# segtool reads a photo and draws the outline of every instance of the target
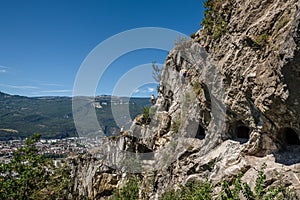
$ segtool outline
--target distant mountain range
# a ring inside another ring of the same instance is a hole
[[[77,134],[73,119],[72,110],[72,97],[27,97],[7,94],[0,92],[0,140],[18,139],[27,137],[33,133],[37,133],[41,134],[43,138],[62,138],[74,136],[77,136]],[[110,135],[119,131],[119,127],[117,126],[112,113],[111,107],[115,105],[114,109],[118,109],[123,110],[129,108],[130,115],[132,119],[136,116],[141,113],[143,107],[150,105],[149,98],[134,98],[103,96],[99,96],[95,98],[90,98],[90,106],[96,107],[95,108],[99,123],[106,135]],[[122,119],[125,120],[129,123],[131,119]]]

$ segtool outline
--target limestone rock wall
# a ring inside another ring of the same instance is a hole
[[[208,178],[216,184],[223,179],[231,179],[241,171],[245,172],[243,180],[248,181],[251,185],[261,167],[266,164],[267,183],[272,186],[279,183],[279,178],[287,186],[292,186],[299,194],[300,184],[300,115],[299,99],[300,71],[300,0],[264,0],[260,1],[248,0],[222,0],[217,13],[226,23],[226,31],[217,37],[205,31],[207,26],[194,34],[192,40],[178,44],[169,54],[164,65],[161,78],[157,102],[151,109],[151,122],[147,125],[142,125],[135,121],[129,130],[112,143],[121,150],[127,150],[138,153],[153,152],[152,160],[141,160],[141,163],[147,163],[144,172],[140,173],[141,181],[140,199],[158,199],[167,190],[194,180],[201,180]],[[85,195],[94,199],[107,198],[111,193],[112,189],[120,187],[126,178],[122,167],[117,169],[103,164],[102,160],[92,155],[81,160],[76,160],[73,168],[75,184],[74,191],[81,195]],[[123,158],[114,152],[111,157],[117,162]],[[281,178],[275,174],[285,174]],[[187,73],[185,78],[182,73]]]
[[[280,135],[280,130],[288,127],[293,129],[299,135],[299,90],[296,89],[300,82],[299,43],[299,23],[300,13],[299,11],[300,1],[271,1],[225,1],[224,5],[230,10],[226,19],[228,24],[226,33],[217,40],[214,40],[200,31],[195,34],[195,39],[202,44],[213,58],[216,64],[224,77],[224,85],[226,92],[226,96],[225,103],[229,111],[228,120],[229,128],[228,132],[233,132],[237,122],[242,123],[250,128],[254,136],[262,140],[261,142],[251,140],[249,148],[249,153],[256,154],[266,154],[285,145]],[[275,146],[263,147],[257,145],[262,144],[266,140],[271,140],[276,143]]]

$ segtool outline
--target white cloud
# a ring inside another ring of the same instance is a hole
[[[39,88],[35,86],[23,85],[12,85],[4,84],[0,84],[0,86],[7,87],[7,88],[20,89],[37,89]]]
[[[148,93],[152,93],[155,92],[155,88],[149,87],[146,88],[144,88],[136,89],[134,92],[134,94],[151,95]]]
[[[64,85],[60,84],[52,83],[49,83],[45,84],[41,84],[45,86],[50,86],[61,87]]]
[[[9,68],[4,66],[0,65],[0,73],[6,73]]]
[[[155,88],[152,88],[148,87],[147,90],[149,92],[154,92],[155,90]]]
[[[133,92],[135,93],[139,93],[140,91],[141,90],[137,89]]]
[[[38,89],[38,87],[34,86],[29,86],[26,85],[22,86],[11,86],[12,88],[21,89]]]
[[[43,93],[68,93],[73,91],[71,90],[48,90],[44,91],[40,91]]]

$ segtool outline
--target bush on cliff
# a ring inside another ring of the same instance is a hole
[[[200,200],[208,200],[212,199],[225,200],[240,200],[238,199],[257,200],[290,199],[299,199],[293,191],[293,190],[287,188],[282,185],[275,187],[266,187],[266,177],[263,171],[259,171],[258,176],[256,180],[256,184],[252,191],[251,187],[246,183],[241,181],[242,174],[241,172],[231,185],[228,181],[223,181],[221,184],[222,188],[220,192],[216,195],[213,194],[213,185],[209,181],[194,183],[189,183],[184,186],[180,186],[180,189],[176,191],[174,189],[166,192],[162,197],[162,200],[191,200],[195,199]]]
[[[39,141],[40,135],[35,134],[26,140],[24,147],[21,147],[15,151],[13,157],[9,163],[0,163],[0,199],[13,200],[20,199],[24,200],[31,199],[62,199],[66,198],[71,187],[70,174],[70,168],[65,166],[57,167],[54,164],[52,160],[46,158],[42,155],[38,153],[38,150],[35,144]]]
[[[139,189],[138,182],[138,178],[130,178],[127,183],[120,189],[115,190],[113,196],[112,195],[112,200],[137,200],[138,198]]]

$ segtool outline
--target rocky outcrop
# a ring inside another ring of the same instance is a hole
[[[94,199],[106,199],[113,194],[113,192],[122,181],[122,177],[117,171],[117,170],[111,167],[101,160],[97,159],[94,155],[87,155],[80,157],[82,156],[67,159],[72,167],[71,175],[73,180],[74,185],[72,193],[72,199],[83,199],[87,198]]]
[[[299,1],[227,1],[225,4],[230,11],[227,18],[227,32],[217,40],[212,40],[210,36],[205,35],[201,35],[201,31],[197,32],[195,36],[196,40],[203,44],[205,48],[209,51],[224,78],[224,87],[226,95],[225,102],[228,111],[227,120],[229,126],[227,132],[234,136],[235,129],[240,125],[247,126],[250,130],[250,141],[247,148],[247,152],[254,155],[264,155],[270,153],[279,148],[285,148],[286,142],[282,137],[285,128],[290,128],[299,135],[299,94],[296,88],[300,81],[299,70],[300,72],[299,53]],[[263,146],[263,144],[275,144],[270,146]]]
[[[128,170],[122,161],[129,159],[125,156],[115,152],[128,150],[138,162],[133,167],[142,175],[140,199],[158,199],[168,188],[177,188],[182,184],[195,180],[209,179],[216,183],[223,179],[233,179],[240,171],[244,172],[243,179],[253,185],[257,172],[266,164],[267,185],[278,185],[279,180],[287,186],[292,186],[299,194],[300,188],[300,122],[299,87],[300,81],[300,0],[268,0],[258,1],[224,0],[218,2],[214,12],[222,18],[226,31],[216,33],[218,28],[205,27],[194,34],[192,40],[179,43],[168,55],[162,72],[157,103],[151,107],[150,122],[143,125],[136,120],[129,130],[114,141],[115,150],[111,157],[114,162],[114,170],[103,166],[100,161],[83,160],[74,170],[75,174],[84,171],[80,176],[75,176],[76,184],[75,190],[81,195],[86,195],[94,199],[110,194],[113,188],[118,188],[126,177],[123,170]],[[276,175],[283,174],[282,178]]]

